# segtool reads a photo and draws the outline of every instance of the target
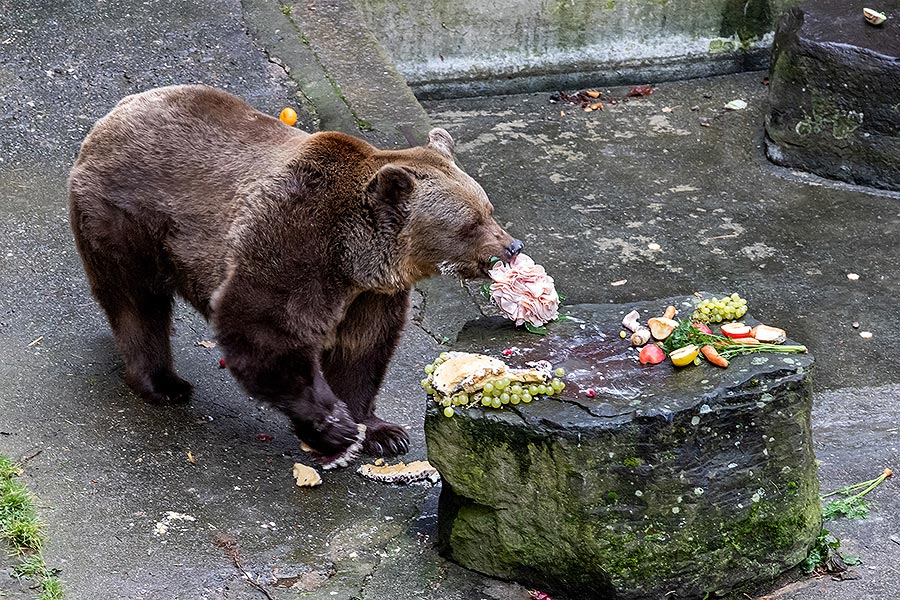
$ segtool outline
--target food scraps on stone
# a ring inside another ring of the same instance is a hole
[[[383,483],[394,484],[407,484],[419,482],[437,483],[440,479],[440,475],[435,468],[426,461],[414,461],[407,464],[400,462],[394,465],[363,464],[357,469],[357,473],[369,479]]]
[[[535,263],[529,256],[520,253],[508,263],[498,261],[488,273],[493,282],[489,287],[490,300],[498,306],[503,314],[515,322],[517,326],[525,325],[531,332],[551,321],[558,319],[559,297],[555,287],[553,278],[548,275],[543,267]]]
[[[648,324],[651,333],[654,338],[661,341],[666,339],[675,329],[678,325],[678,322],[671,318],[661,317],[656,317],[649,319]]]
[[[636,332],[641,327],[640,320],[641,315],[639,311],[634,310],[625,315],[622,321],[622,326],[631,331]]]
[[[728,111],[734,111],[741,110],[745,109],[748,105],[746,101],[738,99],[736,99],[729,102],[724,105],[724,109]]]
[[[880,25],[887,19],[886,15],[880,12],[870,8],[863,8],[864,17],[869,24],[876,26]]]
[[[729,321],[743,317],[747,313],[748,307],[748,302],[736,293],[720,298],[715,297],[701,300],[696,307],[692,317],[693,321],[698,321],[702,323],[720,323],[724,321]]]
[[[551,364],[546,361],[527,363],[526,368],[511,368],[501,360],[484,355],[460,352],[444,352],[433,362],[424,366],[426,377],[420,382],[427,394],[443,407],[443,414],[447,417],[454,416],[454,407],[473,407],[479,405],[485,408],[499,408],[508,404],[530,403],[536,397],[558,395],[566,387],[561,378],[566,374],[560,367],[554,371]]]
[[[293,477],[295,478],[297,487],[314,487],[322,484],[322,480],[319,474],[314,468],[304,465],[301,463],[295,463],[293,466]]]
[[[638,310],[627,313],[621,324],[633,332],[631,339],[634,346],[641,346],[638,357],[641,364],[660,364],[668,354],[674,366],[681,367],[701,363],[703,357],[712,364],[725,368],[735,356],[760,352],[805,353],[807,348],[801,345],[782,345],[788,338],[784,329],[762,324],[751,327],[741,322],[726,322],[721,327],[721,335],[714,334],[707,324],[742,317],[747,311],[747,302],[736,293],[720,298],[702,299],[699,293],[695,295],[700,299],[693,312],[692,320],[679,321],[673,318],[677,312],[674,306],[668,306],[662,316],[650,318],[647,322],[650,330],[645,334]],[[651,344],[651,336],[659,341]]]
[[[639,359],[642,364],[658,364],[664,361],[666,356],[663,350],[657,344],[646,344],[641,350],[639,354]]]
[[[686,366],[693,363],[698,357],[700,350],[695,344],[688,344],[672,351],[669,356],[673,364],[679,367]]]
[[[785,330],[778,328],[762,324],[761,324],[751,328],[751,337],[761,342],[779,344],[784,342],[787,336]]]

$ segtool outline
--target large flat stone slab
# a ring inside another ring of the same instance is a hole
[[[619,338],[619,321],[632,305],[581,305],[567,308],[573,320],[552,325],[550,335],[542,337],[513,330],[508,322],[486,319],[473,323],[460,335],[460,346],[498,356],[505,347],[515,351],[506,361],[516,364],[545,358],[566,369],[568,386],[561,396],[498,410],[461,409],[450,419],[431,406],[426,417],[427,454],[444,478],[439,514],[439,539],[445,555],[469,568],[495,576],[517,580],[572,598],[690,598],[766,582],[802,561],[820,528],[821,516],[810,430],[812,355],[754,355],[735,358],[727,370],[705,364],[676,370],[669,362],[650,367],[640,365],[629,343]],[[640,305],[651,316],[659,314],[669,300]]]
[[[900,28],[900,0],[887,0],[871,5],[891,17],[879,27],[865,22],[862,11],[868,2],[839,0],[815,0],[788,11],[778,27],[773,48],[769,90],[769,112],[766,119],[767,147],[769,158],[778,164],[798,168],[836,179],[900,191]]]

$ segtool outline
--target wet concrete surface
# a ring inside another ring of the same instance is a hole
[[[196,397],[188,407],[150,408],[124,388],[121,365],[102,315],[90,297],[69,230],[64,182],[80,142],[90,126],[122,96],[154,86],[199,81],[228,88],[270,114],[293,102],[295,87],[246,33],[237,1],[128,3],[127,8],[75,0],[41,7],[29,2],[3,2],[0,18],[0,290],[0,452],[17,458],[34,454],[23,476],[38,496],[48,532],[47,563],[60,570],[68,598],[261,598],[213,541],[222,534],[237,540],[243,566],[278,598],[525,599],[527,590],[472,574],[439,558],[433,547],[437,488],[393,488],[365,481],[350,470],[328,475],[322,488],[296,489],[290,474],[292,462],[304,458],[282,417],[252,402],[217,365],[218,353],[195,344],[212,338],[201,318],[179,305],[173,344],[179,371],[196,386]],[[501,216],[556,278],[571,302],[618,302],[680,294],[703,288],[735,288],[750,300],[755,315],[787,327],[794,338],[811,344],[819,365],[816,445],[825,489],[869,478],[898,459],[896,328],[893,317],[896,259],[888,247],[898,218],[897,195],[877,195],[770,168],[761,155],[762,75],[750,75],[664,85],[652,97],[595,114],[547,103],[547,94],[428,104],[425,108],[460,141],[460,161],[485,185]],[[809,581],[783,598],[895,598],[898,500],[892,483],[873,494],[879,505],[869,521],[832,527],[865,562],[858,582]],[[410,325],[379,400],[382,416],[411,425],[411,460],[425,456],[419,367],[440,349],[433,336]],[[420,322],[456,327],[468,301],[431,295],[418,299]],[[717,107],[738,95],[751,102],[747,111],[722,115]],[[858,320],[876,336],[864,341],[849,324]]]

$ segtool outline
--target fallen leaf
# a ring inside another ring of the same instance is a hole
[[[729,102],[724,105],[724,109],[731,111],[742,110],[747,107],[747,101],[736,99]]]
[[[603,103],[599,102],[597,102],[589,105],[592,111],[593,110],[603,110]]]
[[[602,93],[602,92],[594,90],[587,90],[586,93],[589,97],[597,99]]]
[[[318,472],[314,469],[301,463],[294,463],[292,472],[298,487],[314,487],[322,484],[322,480]]]
[[[627,279],[621,279],[623,280],[618,280],[610,283],[611,286],[616,287],[621,286],[627,283]]]
[[[187,451],[186,453],[188,461],[193,464],[195,463],[195,459],[191,451]]]
[[[650,85],[642,85],[633,87],[627,95],[629,97],[645,97],[650,95],[654,92],[654,88]]]
[[[216,347],[216,343],[212,341],[203,340],[195,342],[197,346],[200,346],[209,349],[215,348]]]
[[[669,113],[673,112],[674,109],[670,107],[664,107],[661,109],[663,113]]]

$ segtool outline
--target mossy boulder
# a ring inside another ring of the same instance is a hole
[[[546,338],[513,330],[508,321],[484,318],[464,329],[458,345],[498,356],[503,348],[513,348],[510,364],[545,358],[566,369],[568,385],[561,395],[499,410],[461,409],[450,419],[430,405],[426,418],[428,458],[444,477],[439,512],[439,541],[443,554],[462,565],[493,576],[521,581],[566,599],[698,598],[768,581],[803,560],[821,527],[821,509],[811,437],[811,355],[773,355],[739,356],[727,370],[706,364],[677,369],[669,363],[642,367],[628,341],[619,337],[621,317],[634,306],[582,305],[566,308],[572,320],[552,325]],[[660,314],[669,300],[642,305],[648,317]]]
[[[767,151],[770,159],[775,163],[854,183],[900,191],[900,35],[897,30],[897,21],[900,17],[900,0],[885,0],[874,7],[893,18],[880,26],[872,26],[864,20],[861,3],[842,0],[814,0],[786,12],[777,28],[772,54],[769,89],[769,111],[766,119]]]

